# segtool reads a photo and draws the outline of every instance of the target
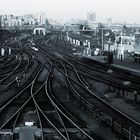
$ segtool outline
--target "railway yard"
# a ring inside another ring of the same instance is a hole
[[[25,38],[17,39],[13,41],[8,41],[4,43],[3,47],[11,48],[11,54],[6,54],[0,57],[0,140],[77,140],[140,140],[140,74],[132,71],[122,69],[113,65],[107,64],[97,60],[88,58],[81,55],[73,55],[80,49],[71,44],[67,40],[65,32],[52,32],[44,36],[42,35],[31,35]]]

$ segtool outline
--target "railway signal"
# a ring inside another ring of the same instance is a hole
[[[20,87],[20,83],[21,81],[17,76],[16,78],[16,82],[18,87]]]
[[[137,101],[137,91],[133,91],[134,96],[134,100]]]
[[[5,49],[3,48],[1,48],[1,56],[4,56],[5,52]]]
[[[11,55],[11,48],[9,46],[9,55]]]

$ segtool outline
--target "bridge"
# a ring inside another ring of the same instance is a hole
[[[37,27],[39,28],[34,28],[33,33],[33,34],[40,35],[46,35],[46,33],[45,28],[43,28],[39,27],[41,28]]]

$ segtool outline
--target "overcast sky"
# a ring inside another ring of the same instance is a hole
[[[140,0],[1,0],[0,7],[0,14],[9,14],[20,15],[30,13],[35,13],[41,11],[47,12],[46,13],[47,17],[55,19],[58,19],[67,20],[71,18],[86,18],[86,16],[87,12],[92,10],[96,13],[98,22],[99,21],[105,21],[105,19],[110,18],[112,18],[114,22],[115,21],[124,21],[132,23],[140,23]]]

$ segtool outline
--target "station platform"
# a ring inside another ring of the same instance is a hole
[[[119,68],[125,70],[130,71],[137,75],[140,75],[140,64],[139,64],[135,62],[134,63],[134,58],[132,57],[124,57],[124,60],[120,61],[122,60],[116,59],[114,57],[113,61],[113,65],[112,63],[111,66]],[[98,61],[103,63],[107,63],[107,56],[84,56],[84,57]]]
[[[91,90],[98,96],[102,96],[104,100],[104,97],[108,99],[109,99],[109,104],[110,104],[115,108],[119,110],[123,113],[130,117],[138,122],[140,122],[140,96],[138,93],[137,100],[135,98],[134,92],[128,92],[127,90],[123,93],[121,90],[118,97],[118,90],[113,91],[113,89],[109,91],[108,90],[108,86],[105,85],[94,81],[93,91],[91,88]],[[140,76],[140,64],[139,64],[135,62],[133,57],[130,57],[126,56],[123,61],[116,59],[115,58],[113,64],[110,65],[113,67],[118,68],[125,71],[133,74],[137,76]],[[107,61],[104,56],[84,56],[84,57],[95,60],[96,61],[103,63],[107,63]],[[95,91],[95,86],[99,88],[96,88],[97,91]],[[91,84],[93,83],[92,81]]]

